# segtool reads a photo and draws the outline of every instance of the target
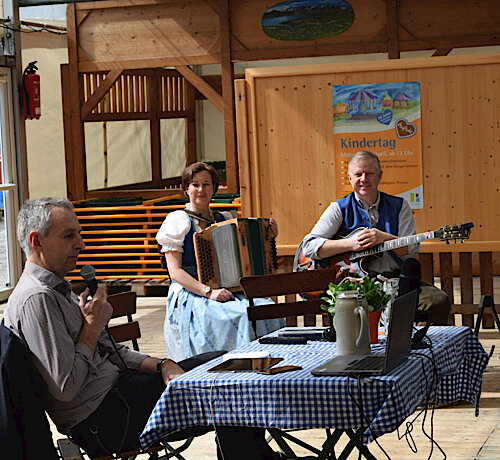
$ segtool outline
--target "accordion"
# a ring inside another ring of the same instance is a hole
[[[212,225],[201,231],[194,234],[193,240],[199,281],[214,289],[225,288],[232,290],[240,290],[239,277],[253,275],[262,275],[271,273],[277,269],[277,261],[276,244],[268,219],[262,218],[236,218]]]

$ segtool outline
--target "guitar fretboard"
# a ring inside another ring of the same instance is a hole
[[[360,259],[367,256],[407,246],[413,244],[419,243],[423,241],[435,238],[434,231],[427,232],[415,235],[412,235],[391,240],[385,242],[366,250],[351,253],[349,260],[354,261]]]

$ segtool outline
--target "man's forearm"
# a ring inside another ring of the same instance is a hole
[[[83,344],[87,346],[93,354],[97,346],[97,342],[101,331],[97,331],[96,328],[91,327],[89,324],[84,323],[79,337],[78,342]]]
[[[140,366],[139,372],[142,373],[152,374],[157,372],[157,364],[159,363],[160,359],[152,357],[146,357],[142,362]]]
[[[317,254],[322,259],[347,252],[352,251],[352,242],[350,239],[346,238],[347,239],[329,240],[325,241],[322,246],[318,249]]]

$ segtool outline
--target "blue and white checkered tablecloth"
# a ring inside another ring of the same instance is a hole
[[[335,343],[311,341],[306,345],[264,345],[255,341],[234,351],[241,352],[269,350],[271,355],[285,359],[277,365],[301,365],[303,370],[270,376],[254,373],[215,373],[206,371],[220,362],[221,358],[211,361],[171,381],[156,405],[141,436],[141,445],[147,448],[169,433],[193,426],[222,425],[302,429],[323,428],[356,429],[361,426],[361,405],[366,420],[371,422],[364,441],[395,430],[417,407],[427,401],[434,402],[434,393],[429,392],[434,376],[434,361],[439,383],[435,394],[437,403],[463,400],[476,404],[477,411],[481,389],[482,376],[489,357],[469,327],[430,327],[428,335],[432,342],[432,351],[425,349],[413,353],[408,360],[387,375],[358,380],[346,377],[314,377],[310,370],[334,358],[336,351]],[[372,353],[383,353],[384,348],[382,344],[372,346]]]

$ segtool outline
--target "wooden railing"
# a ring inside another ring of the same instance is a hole
[[[418,258],[421,263],[422,279],[433,284],[438,284],[450,297],[452,308],[449,323],[456,324],[455,315],[462,315],[462,324],[467,326],[474,327],[474,317],[478,312],[480,295],[491,295],[495,301],[494,276],[500,274],[500,268],[494,262],[500,260],[500,242],[493,241],[475,242],[468,241],[462,244],[447,244],[440,242],[426,242],[421,244]],[[297,247],[290,245],[278,246],[278,253],[283,259],[283,272],[291,271],[293,267],[293,258]],[[488,329],[495,327],[493,317],[486,309],[481,326]],[[289,296],[283,301],[291,303],[295,300],[294,296]],[[500,308],[497,303],[496,310],[500,313]]]
[[[472,327],[474,326],[474,314],[478,313],[479,299],[481,295],[491,295],[494,301],[494,274],[497,270],[493,262],[500,252],[500,242],[467,242],[463,244],[453,244],[445,245],[435,242],[422,243],[419,254],[419,259],[421,263],[423,280],[432,283],[438,279],[443,290],[447,293],[451,300],[452,308],[450,319],[450,324],[455,324],[455,314],[462,314],[462,324]],[[486,312],[481,325],[485,328],[494,328],[493,317],[490,313]],[[454,296],[457,290],[454,286],[454,279],[459,282],[460,300]],[[478,285],[474,290],[474,279],[479,281]]]

